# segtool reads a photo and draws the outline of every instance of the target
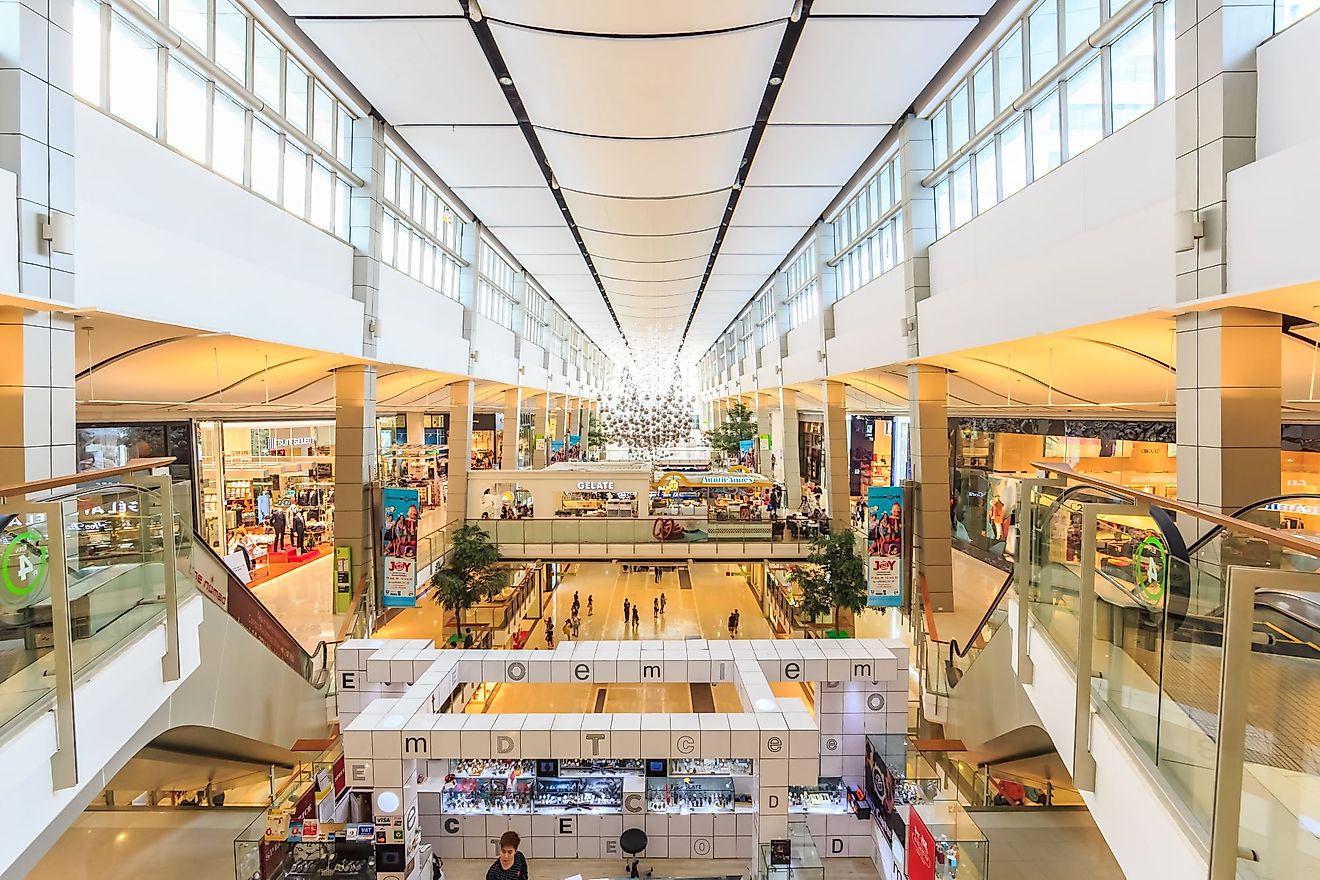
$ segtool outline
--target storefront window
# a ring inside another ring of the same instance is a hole
[[[850,416],[850,496],[863,497],[869,486],[891,486],[893,454],[893,422],[889,417],[867,416]]]
[[[475,470],[498,468],[498,438],[496,413],[474,413],[471,427],[471,467]]]

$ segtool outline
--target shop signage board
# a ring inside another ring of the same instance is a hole
[[[914,804],[910,809],[906,852],[907,860],[907,872],[909,880],[936,880],[936,844],[932,834],[921,819]]]
[[[867,526],[866,557],[868,573],[868,607],[899,607],[902,601],[903,579],[903,552],[905,520],[902,489],[898,487],[870,486],[867,490]]]
[[[0,539],[0,599],[6,607],[27,607],[36,604],[48,597],[49,553],[46,540],[44,515],[16,516],[10,521],[9,529]]]
[[[336,546],[334,553],[334,614],[346,613],[351,602],[353,590],[351,567],[351,548],[346,546]]]
[[[415,488],[386,487],[382,493],[383,514],[381,518],[383,557],[383,604],[388,607],[415,607],[417,590],[417,535],[420,512],[419,490]]]

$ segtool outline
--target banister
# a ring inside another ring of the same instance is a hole
[[[1122,486],[1081,473],[1066,465],[1046,462],[1031,462],[1032,466],[1048,473],[1052,473],[1108,491],[1119,496],[1141,501],[1151,506],[1184,513],[1208,523],[1261,539],[1308,555],[1320,557],[1320,543],[1302,538],[1288,532],[1259,525],[1189,502],[1159,496],[1143,491]]]
[[[176,457],[164,457],[133,459],[121,466],[85,471],[67,475],[22,483],[0,486],[0,500],[17,497],[21,498],[32,493],[46,491],[117,476],[121,476],[167,466],[175,462]]]

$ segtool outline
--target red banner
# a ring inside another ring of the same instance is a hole
[[[335,795],[337,799],[346,789],[346,779],[345,756],[341,754],[332,765],[332,782]]]
[[[918,815],[916,807],[912,806],[910,810],[906,851],[908,880],[935,880],[936,872],[936,842],[927,827]]]

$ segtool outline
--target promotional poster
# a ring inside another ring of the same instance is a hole
[[[936,880],[936,844],[933,836],[919,816],[915,806],[911,806],[910,810],[906,851],[909,880]]]
[[[903,580],[903,493],[900,487],[872,486],[867,489],[867,531],[866,560],[868,575],[868,607],[898,607],[902,604]]]
[[[382,543],[384,550],[382,603],[389,607],[412,607],[416,606],[417,582],[417,545],[420,510],[419,489],[388,487],[383,490]]]

